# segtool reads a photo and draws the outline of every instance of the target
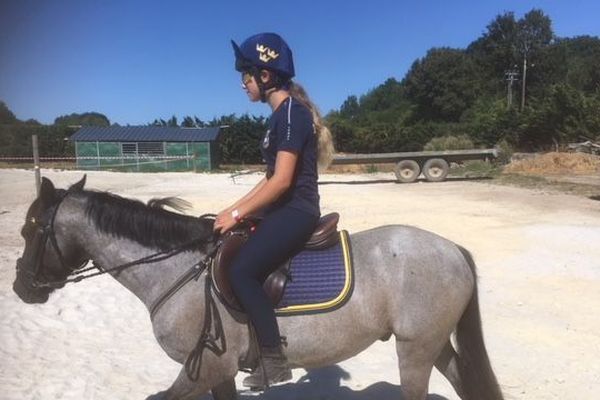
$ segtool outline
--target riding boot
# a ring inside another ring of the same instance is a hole
[[[274,347],[261,347],[261,361],[253,373],[243,380],[243,385],[256,390],[264,389],[273,384],[286,381],[292,379],[292,373],[285,356],[280,346]]]

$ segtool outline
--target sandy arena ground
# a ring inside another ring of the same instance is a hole
[[[442,183],[395,184],[390,174],[323,175],[321,187],[323,212],[340,211],[342,228],[354,232],[385,224],[410,224],[439,233],[471,249],[479,266],[481,308],[487,347],[498,378],[508,399],[597,399],[600,391],[600,202],[581,197],[493,185],[482,181],[449,181]],[[161,351],[152,335],[149,318],[141,302],[111,278],[105,276],[68,286],[54,294],[46,305],[24,305],[12,291],[15,263],[24,245],[19,233],[28,206],[34,197],[33,172],[20,170],[0,170],[0,363],[0,400],[45,399],[139,399],[169,386],[180,368]],[[314,371],[294,370],[295,383],[276,387],[259,398],[363,400],[399,400],[400,389],[393,341],[377,343],[361,354],[334,367]],[[240,176],[234,182],[227,174],[197,174],[185,173],[135,174],[92,172],[88,174],[88,187],[146,200],[153,197],[179,196],[193,203],[193,213],[216,212],[247,191],[259,178],[259,174]],[[459,399],[443,378],[435,371],[431,379],[429,400]],[[80,179],[82,173],[44,171],[46,175],[60,188]],[[241,392],[241,399],[252,398],[247,392]]]

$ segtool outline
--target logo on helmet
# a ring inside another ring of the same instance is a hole
[[[278,53],[274,50],[273,50],[266,46],[260,44],[256,44],[256,49],[259,53],[259,59],[263,62],[267,63],[279,57],[279,53]]]

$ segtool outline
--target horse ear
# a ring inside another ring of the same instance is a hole
[[[55,188],[53,184],[48,178],[44,177],[42,179],[40,191],[40,197],[42,201],[46,204],[51,204],[55,197]]]
[[[70,186],[68,190],[70,192],[78,192],[82,191],[86,182],[87,173],[86,175],[85,173],[81,180]]]

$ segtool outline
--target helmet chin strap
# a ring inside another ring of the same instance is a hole
[[[267,99],[268,91],[272,89],[277,89],[285,86],[285,82],[283,82],[278,76],[271,72],[271,79],[266,83],[263,82],[261,78],[261,70],[257,68],[253,68],[252,72],[251,72],[256,82],[259,89],[260,98],[261,102],[266,103]]]
[[[266,103],[267,101],[267,91],[271,89],[275,88],[275,85],[272,78],[269,82],[265,83],[262,81],[261,76],[260,70],[256,69],[256,70],[253,74],[255,80],[257,84],[259,90],[260,98],[261,102]]]

